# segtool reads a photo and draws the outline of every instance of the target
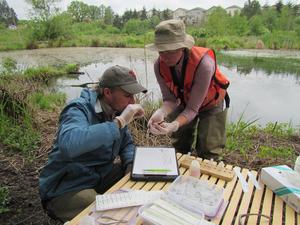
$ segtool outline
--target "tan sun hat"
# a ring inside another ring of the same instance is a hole
[[[184,21],[172,19],[160,22],[155,28],[155,32],[154,43],[145,46],[149,49],[157,51],[165,51],[174,50],[182,48],[186,48],[190,49],[194,44],[194,38],[191,36],[185,33],[185,26],[183,22]]]

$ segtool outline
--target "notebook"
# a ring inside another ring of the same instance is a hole
[[[119,193],[115,193],[99,195],[96,195],[96,211],[102,211],[111,209],[128,207],[142,205],[149,203],[159,198],[163,192],[164,191],[149,191],[138,190],[134,191]]]
[[[137,147],[135,151],[133,166],[131,176],[131,180],[154,181],[171,181],[175,179],[179,176],[178,164],[177,161],[176,152],[174,148],[152,147]]]

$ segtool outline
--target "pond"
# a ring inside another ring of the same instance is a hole
[[[275,56],[289,58],[300,58],[299,51],[254,51],[244,50],[242,51],[231,51],[227,53],[228,57],[222,55],[221,59],[218,64],[220,68],[228,77],[231,82],[229,89],[229,93],[231,98],[231,105],[228,117],[230,121],[236,121],[243,117],[243,120],[248,121],[256,120],[258,124],[264,125],[269,122],[291,122],[293,126],[300,126],[300,75],[291,68],[286,69],[280,64],[257,67],[248,62],[246,68],[244,63],[240,62],[237,57],[229,62],[225,59],[233,55],[246,55],[255,57],[260,56]],[[52,90],[65,92],[69,101],[80,94],[81,88],[71,86],[91,82],[96,82],[106,68],[115,64],[126,66],[135,70],[141,83],[148,88],[151,99],[160,99],[160,93],[153,70],[153,63],[157,56],[157,52],[144,51],[144,49],[112,48],[59,48],[57,49],[45,49],[4,52],[0,52],[0,60],[4,57],[10,57],[15,59],[18,63],[19,68],[23,69],[30,66],[45,65],[57,65],[67,63],[79,63],[81,67],[80,69],[84,74],[80,75],[63,77],[53,82],[50,88]]]

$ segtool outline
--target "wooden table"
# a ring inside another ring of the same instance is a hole
[[[212,177],[203,174],[200,178],[214,184],[225,189],[224,194],[224,198],[229,202],[225,211],[222,217],[217,219],[212,220],[213,223],[226,225],[233,224],[238,224],[239,215],[247,213],[251,213],[255,214],[260,213],[270,216],[271,219],[270,224],[277,225],[285,224],[286,225],[300,225],[300,214],[297,214],[292,208],[287,205],[267,187],[261,183],[262,190],[256,190],[251,181],[249,183],[249,192],[244,193],[240,184],[236,177],[232,181],[228,182]],[[169,182],[140,182],[130,181],[129,173],[106,192],[110,193],[121,188],[130,188],[136,190],[167,190],[171,183]],[[68,223],[68,225],[77,225],[83,216],[87,215],[94,206],[94,202]],[[256,216],[250,216],[246,224],[269,224],[268,220],[261,217],[261,219]],[[242,175],[246,178],[249,170],[245,168],[241,170]],[[177,154],[179,164],[184,159],[185,155]],[[180,167],[180,174],[187,174],[187,169]],[[258,175],[256,171],[252,171],[256,178]],[[232,165],[226,165],[226,167],[232,169]],[[139,220],[137,224],[142,224]]]

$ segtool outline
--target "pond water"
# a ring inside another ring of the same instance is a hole
[[[231,98],[231,106],[229,112],[229,121],[236,121],[242,116],[244,121],[250,121],[258,119],[257,123],[264,125],[269,122],[291,122],[293,126],[300,126],[300,75],[283,72],[283,73],[266,71],[262,69],[253,68],[249,70],[240,72],[238,61],[234,66],[228,66],[223,61],[220,67],[221,71],[226,74],[231,82],[229,89],[229,93]],[[53,82],[50,90],[66,92],[68,100],[75,98],[80,94],[81,87],[73,87],[70,85],[77,85],[89,82],[96,82],[106,68],[115,64],[126,66],[135,70],[141,83],[148,88],[151,99],[158,99],[161,97],[158,85],[156,82],[153,70],[153,63],[157,56],[157,52],[144,51],[144,49],[108,48],[60,48],[58,49],[44,49],[25,51],[4,52],[0,53],[0,60],[4,57],[9,57],[13,58],[18,62],[18,66],[23,69],[30,66],[45,65],[55,65],[67,63],[79,63],[81,66],[80,70],[85,74],[80,75],[63,77]],[[285,57],[300,58],[299,51],[279,51],[275,52],[265,51],[245,51],[228,52],[232,55],[251,55],[255,56],[272,54],[272,56]]]

